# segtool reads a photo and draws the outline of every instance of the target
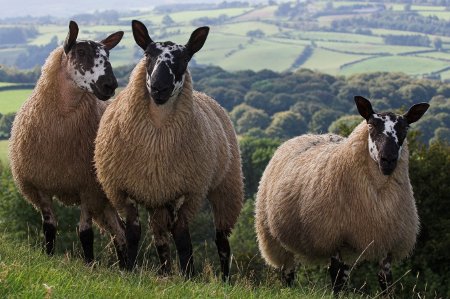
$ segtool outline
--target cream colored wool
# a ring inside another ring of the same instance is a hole
[[[284,267],[289,268],[293,267],[296,259],[306,263],[329,262],[330,257],[341,251],[343,260],[351,264],[362,253],[361,260],[380,260],[390,253],[397,259],[407,256],[413,249],[419,228],[419,221],[408,173],[408,149],[405,141],[397,167],[391,176],[383,176],[376,162],[369,157],[368,145],[368,127],[364,120],[347,139],[332,134],[322,135],[306,135],[294,138],[281,145],[272,158],[262,177],[256,199],[256,217],[255,222],[259,246],[262,255],[268,264],[276,268]]]
[[[93,161],[94,141],[100,119],[108,103],[100,101],[93,94],[80,90],[69,78],[66,69],[68,61],[62,47],[58,47],[48,57],[42,69],[42,73],[32,94],[26,101],[18,112],[14,121],[9,146],[9,156],[13,177],[19,189],[26,199],[38,209],[48,211],[51,207],[51,199],[54,195],[63,203],[67,205],[80,205],[84,206],[100,227],[115,232],[117,239],[125,240],[124,232],[119,233],[120,225],[118,215],[110,204],[96,179]],[[119,227],[110,228],[111,225]]]
[[[158,107],[151,98],[146,87],[146,57],[137,64],[132,73],[129,84],[107,109],[101,121],[95,147],[95,163],[99,180],[114,206],[121,211],[125,210],[128,196],[153,211],[152,218],[164,231],[170,221],[164,206],[181,198],[185,201],[178,213],[178,219],[186,224],[192,219],[204,199],[208,198],[212,205],[216,229],[231,229],[235,224],[243,203],[243,188],[240,156],[235,133],[226,111],[207,95],[192,90],[191,76],[187,71],[183,88],[178,98]],[[154,227],[156,242],[167,243]]]

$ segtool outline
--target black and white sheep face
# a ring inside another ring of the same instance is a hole
[[[406,136],[409,125],[405,119],[401,116],[398,116],[392,113],[374,113],[371,118],[367,121],[369,130],[368,144],[370,156],[378,163],[384,175],[388,175],[392,173],[395,168],[401,153],[402,146]]]
[[[184,84],[185,74],[189,61],[191,58],[188,54],[185,46],[175,44],[171,42],[157,42],[149,45],[146,54],[149,59],[148,60],[146,79],[146,85],[148,90],[157,105],[161,105],[170,100],[177,98]]]
[[[137,44],[144,50],[147,58],[147,63],[146,86],[152,98],[157,105],[162,105],[177,98],[183,88],[186,70],[189,62],[194,54],[202,48],[205,42],[209,32],[209,27],[200,27],[194,31],[186,45],[179,45],[169,41],[165,42],[156,42],[152,41],[144,24],[133,19],[132,23],[133,35]]]
[[[428,103],[423,103],[417,104],[411,107],[405,115],[398,115],[391,112],[381,113],[375,113],[372,108],[371,103],[366,99],[356,95],[355,100],[359,113],[366,119],[368,126],[368,147],[370,156],[378,165],[381,171],[385,175],[389,175],[393,173],[397,165],[397,162],[400,157],[403,143],[406,138],[407,132],[410,124],[419,120],[429,107]]]
[[[99,42],[82,40],[76,41],[78,33],[78,27],[76,23],[71,21],[69,27],[69,32],[64,44],[64,50],[67,56],[68,62],[67,71],[69,76],[79,88],[88,92],[92,93],[101,100],[107,100],[113,96],[118,85],[109,60],[109,51],[119,43],[123,35],[123,32],[117,32],[109,36],[105,39]]]

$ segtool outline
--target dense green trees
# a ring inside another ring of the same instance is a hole
[[[391,110],[403,112],[416,102],[429,102],[431,107],[425,116],[412,127],[422,132],[421,141],[426,142],[437,139],[450,141],[447,136],[450,125],[450,84],[438,81],[415,79],[400,73],[375,73],[354,75],[349,77],[336,77],[304,69],[294,72],[277,73],[266,70],[255,72],[250,71],[230,73],[215,67],[208,68],[193,68],[192,72],[196,88],[216,98],[220,104],[228,110],[239,134],[247,134],[255,136],[286,139],[308,131],[325,133],[335,120],[344,116],[357,115],[353,100],[354,95],[360,95],[370,98],[376,111],[386,111]],[[293,124],[297,121],[298,125]]]
[[[12,126],[12,125],[15,115],[15,113],[9,113],[2,115],[0,112],[0,140],[9,139]]]

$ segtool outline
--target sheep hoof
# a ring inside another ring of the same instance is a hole
[[[84,260],[87,265],[91,264],[94,260],[93,245],[94,238],[94,234],[92,228],[90,228],[79,232],[79,238],[82,245],[83,250]]]
[[[282,271],[282,278],[281,280],[284,287],[292,287],[294,286],[295,276],[295,271],[291,271],[287,272],[286,271]]]
[[[54,246],[56,235],[56,226],[51,223],[44,222],[43,225],[43,229],[45,240],[45,248],[47,255],[53,255],[54,253]]]

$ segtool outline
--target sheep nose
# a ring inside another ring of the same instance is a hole
[[[111,82],[106,82],[102,84],[102,87],[105,92],[109,94],[114,93],[115,90],[118,86],[118,84],[116,80]]]
[[[168,91],[169,88],[167,87],[160,87],[152,85],[151,88],[152,93],[157,94],[162,94]]]
[[[391,165],[397,162],[397,157],[391,156],[382,156],[381,158],[381,162],[382,162],[388,165]]]

